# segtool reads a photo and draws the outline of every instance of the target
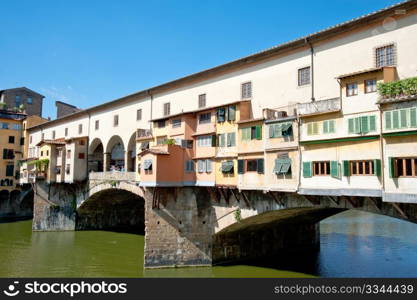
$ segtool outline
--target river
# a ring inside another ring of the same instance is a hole
[[[356,211],[348,211],[326,219],[320,223],[321,239],[320,251],[303,257],[277,258],[277,262],[269,261],[252,265],[218,266],[207,268],[164,269],[143,271],[143,257],[144,237],[140,235],[102,231],[52,232],[31,232],[31,221],[0,223],[0,277],[297,277],[311,276],[334,277],[417,277],[417,225],[388,217]]]

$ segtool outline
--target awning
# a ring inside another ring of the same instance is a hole
[[[150,170],[152,166],[152,160],[145,160],[143,164],[143,169],[146,170]]]
[[[276,174],[286,174],[290,170],[291,164],[291,159],[276,159],[275,162],[275,166],[273,172]]]
[[[233,171],[234,164],[233,161],[225,161],[227,162],[223,162],[221,167],[221,171],[224,173],[228,173]]]

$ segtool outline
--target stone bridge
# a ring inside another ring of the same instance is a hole
[[[296,251],[307,251],[318,246],[319,238],[319,223],[322,219],[349,209],[357,209],[402,219],[417,223],[417,205],[382,202],[381,198],[310,196],[291,193],[252,191],[239,191],[235,189],[204,187],[162,188],[142,187],[128,176],[121,178],[113,178],[113,174],[96,174],[86,182],[71,184],[37,182],[34,188],[34,210],[33,231],[103,229],[130,231],[145,235],[145,267],[203,266],[221,263],[230,263],[274,256],[281,252]]]

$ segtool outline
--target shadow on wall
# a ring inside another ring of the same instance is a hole
[[[137,195],[128,191],[120,189],[106,189],[95,194],[88,199],[77,209],[75,230],[106,230],[120,232],[126,232],[139,234],[143,235],[145,226],[144,218],[144,199]]]
[[[29,219],[33,217],[33,199],[34,195],[33,190],[30,186],[24,186],[22,190],[13,190],[10,192],[6,190],[0,191],[0,217],[1,221],[15,221],[25,219]]]

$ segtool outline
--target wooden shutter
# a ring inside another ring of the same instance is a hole
[[[206,159],[206,172],[208,173],[212,172],[212,161],[210,159]]]
[[[312,177],[312,162],[303,162],[303,177],[308,178],[308,177]]]
[[[337,178],[339,177],[339,173],[338,162],[336,161],[332,161],[331,160],[330,165],[331,176]]]
[[[312,135],[313,133],[313,125],[312,123],[308,123],[307,126],[307,135]]]
[[[388,129],[392,129],[392,112],[390,111],[388,111],[384,113],[385,117],[385,129],[390,130]]]
[[[410,127],[417,127],[417,110],[416,108],[412,108],[409,110],[410,114]]]
[[[357,134],[361,133],[361,117],[357,117],[355,118],[354,119],[354,133],[358,133]]]
[[[368,116],[361,116],[360,119],[361,120],[360,123],[360,133],[368,133],[369,131],[369,123]]]
[[[264,160],[263,158],[261,159],[257,159],[257,171],[259,174],[263,174],[264,172]]]
[[[375,115],[371,115],[370,117],[369,115],[369,130],[370,132],[375,131],[376,131],[376,117]]]
[[[318,124],[319,126],[318,122],[314,122],[313,125],[313,133],[314,135],[319,134],[319,131]]]
[[[379,159],[375,159],[373,162],[374,166],[373,167],[373,174],[377,176],[381,176],[382,170],[381,164],[381,160]]]
[[[261,125],[257,125],[256,128],[256,138],[257,140],[261,140],[262,138],[262,127]]]
[[[329,133],[329,121],[327,120],[325,121],[323,121],[323,134],[325,134]]]
[[[343,169],[343,176],[350,176],[350,165],[348,160],[344,160],[342,161]]]
[[[244,174],[244,160],[240,159],[238,161],[238,174]]]
[[[269,125],[269,138],[274,138],[274,125]]]
[[[390,178],[394,178],[398,176],[396,176],[395,167],[395,158],[391,157],[388,158],[389,164],[389,176]]]
[[[328,132],[330,133],[334,133],[335,131],[335,126],[336,128],[335,121],[336,120],[331,120],[327,123],[329,123],[328,128]]]
[[[352,118],[348,119],[348,132],[349,134],[354,133],[355,133],[354,126],[354,121],[356,121]]]
[[[400,125],[399,118],[399,111],[397,110],[392,112],[392,119],[393,129],[398,129]]]
[[[216,143],[217,139],[216,140],[216,135],[212,135],[212,137],[211,135],[212,139],[211,143],[212,147],[216,147]]]
[[[229,106],[228,109],[228,120],[231,121],[235,121],[236,115],[236,106],[232,105],[234,106]]]
[[[401,109],[400,112],[400,128],[407,128],[407,109]]]
[[[281,131],[282,124],[275,124],[274,127],[274,137],[281,137],[282,135],[282,129]]]

